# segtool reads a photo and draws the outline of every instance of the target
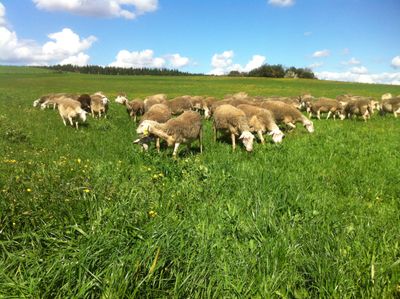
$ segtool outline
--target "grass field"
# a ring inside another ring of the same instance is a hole
[[[27,68],[0,67],[0,298],[171,298],[400,298],[400,119],[375,115],[369,122],[353,121],[314,120],[315,134],[309,134],[301,126],[289,133],[282,144],[257,144],[250,155],[240,148],[233,154],[228,143],[212,141],[210,122],[205,122],[205,148],[203,153],[182,150],[179,159],[171,159],[172,149],[165,149],[158,155],[154,149],[145,154],[131,143],[135,136],[135,126],[121,105],[111,102],[108,119],[95,120],[90,117],[87,125],[78,130],[64,126],[58,114],[52,110],[40,111],[32,107],[33,100],[48,92],[93,92],[101,90],[113,101],[118,92],[126,92],[130,98],[165,92],[170,97],[186,94],[221,96],[243,90],[251,95],[296,95],[307,91],[316,96],[335,96],[346,93],[379,97],[384,93],[400,94],[400,86],[393,86],[282,79],[207,77],[147,77],[103,76],[57,73]]]

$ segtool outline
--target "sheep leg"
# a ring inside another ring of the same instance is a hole
[[[330,115],[331,117],[332,112],[330,111],[329,111],[326,119],[329,119]]]
[[[232,147],[233,152],[236,148],[235,134],[231,133]]]
[[[157,152],[160,153],[160,139],[158,136],[156,139],[156,144]]]
[[[68,119],[72,127],[73,126],[74,126],[73,122],[72,117],[68,116]]]
[[[63,116],[60,114],[61,117],[65,126],[66,126],[66,122]]]
[[[265,144],[265,139],[264,141],[263,135],[261,130],[260,130],[256,132],[258,133],[257,134],[262,144]]]
[[[288,126],[292,129],[295,129],[296,127],[292,122],[288,122],[287,124],[286,122],[287,126]]]
[[[199,135],[200,152],[201,154],[203,150],[203,132],[201,127]]]
[[[78,129],[78,121],[76,121],[75,124],[76,129]]]
[[[320,121],[320,111],[318,109],[317,113],[317,117]]]
[[[173,156],[176,157],[178,152],[178,150],[180,143],[175,143],[174,147]],[[190,144],[189,145],[190,147]]]

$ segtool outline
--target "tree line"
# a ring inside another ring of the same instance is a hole
[[[80,66],[69,64],[61,65],[41,66],[41,68],[45,68],[60,72],[71,72],[87,74],[116,75],[152,75],[175,76],[192,76],[205,75],[203,74],[197,74],[181,71],[176,69],[160,68],[129,68],[93,65]],[[275,65],[265,64],[248,72],[231,71],[228,76],[260,77],[283,78],[298,78],[317,79],[310,68],[296,68],[294,67],[286,68],[279,64]]]
[[[310,68],[298,68],[292,67],[286,68],[279,64],[273,65],[265,64],[248,72],[231,71],[227,76],[233,76],[256,77],[260,77],[283,78],[299,78],[312,79],[316,79],[315,75]]]
[[[128,68],[105,66],[92,65],[80,66],[68,64],[64,65],[41,66],[41,68],[45,68],[53,70],[59,72],[72,72],[86,74],[116,75],[154,75],[177,76],[202,75],[200,74],[194,74],[180,71],[176,69],[158,68]]]

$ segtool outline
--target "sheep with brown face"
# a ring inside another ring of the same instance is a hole
[[[382,115],[385,115],[387,113],[393,113],[395,118],[397,118],[397,115],[400,114],[400,96],[398,97],[397,97],[386,99],[381,102],[381,111]]]
[[[62,97],[57,99],[58,109],[59,113],[63,121],[64,125],[66,125],[66,120],[70,121],[71,126],[75,126],[77,130],[78,128],[78,121],[79,117],[84,123],[86,120],[86,114],[87,112],[81,108],[81,103],[71,98],[66,97]]]
[[[156,105],[152,105],[150,109],[142,116],[140,125],[141,125],[141,123],[147,120],[154,121],[158,123],[164,123],[168,121],[171,117],[172,116],[170,108],[166,105],[162,104],[154,104]],[[145,134],[147,135],[142,137],[144,138],[139,138],[133,142],[141,145],[144,150],[147,150],[149,146],[147,145],[155,138],[156,140],[156,146],[158,153],[160,150],[160,139],[159,137],[155,137],[151,135],[149,134]]]
[[[144,103],[142,100],[138,99],[134,99],[130,101],[125,97],[127,96],[123,94],[119,94],[115,100],[115,102],[124,105],[128,114],[134,121],[135,123],[137,120],[137,116],[139,116],[143,115],[144,111]]]
[[[169,146],[174,146],[173,156],[177,157],[178,149],[180,144],[187,144],[189,149],[192,142],[197,139],[199,140],[200,148],[200,152],[202,152],[202,122],[200,114],[194,111],[186,111],[174,119],[170,119],[165,123],[159,123],[155,121],[147,120],[141,122],[137,129],[137,133],[146,136],[151,134],[166,141]]]
[[[334,119],[336,119],[337,114],[341,118],[343,118],[342,113],[343,107],[339,100],[322,97],[312,102],[308,104],[307,108],[307,112],[309,112],[309,118],[310,118],[315,115],[319,120],[321,119],[320,115],[322,114],[320,113],[328,113],[326,119],[330,119],[329,118],[332,114]]]
[[[305,116],[297,109],[290,105],[282,102],[276,101],[265,101],[260,104],[260,107],[264,108],[272,112],[276,122],[279,124],[284,124],[294,129],[296,126],[295,124],[298,122],[302,123],[303,125],[309,133],[313,133],[314,129],[313,122],[311,121]]]
[[[280,143],[284,137],[284,135],[277,125],[273,117],[271,112],[265,109],[251,105],[243,104],[236,107],[241,110],[246,114],[250,128],[250,132],[256,132],[262,144],[264,144],[264,140],[263,135],[264,133],[268,132],[268,135],[272,135],[273,142]]]
[[[235,150],[236,148],[236,136],[239,136],[239,138],[243,143],[247,151],[253,151],[253,143],[254,137],[250,130],[246,115],[243,111],[233,106],[228,104],[224,104],[217,107],[213,114],[213,121],[214,139],[216,142],[217,136],[217,132],[221,131],[230,133],[232,142],[232,149]]]
[[[144,112],[147,112],[150,108],[152,106],[156,104],[163,104],[168,105],[167,102],[167,96],[164,94],[154,94],[156,95],[152,95],[145,98],[144,103]]]

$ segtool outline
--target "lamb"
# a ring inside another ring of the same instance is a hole
[[[73,126],[75,125],[76,129],[78,129],[78,118],[80,118],[84,123],[86,120],[86,114],[87,112],[81,108],[81,103],[71,98],[65,97],[64,97],[57,100],[58,102],[58,110],[61,117],[65,126],[66,126],[66,120],[70,120],[69,121],[72,127]]]
[[[396,97],[394,98],[386,99],[382,101],[381,106],[382,104],[381,111],[382,115],[384,115],[387,113],[393,113],[395,118],[397,118],[397,115],[400,114],[400,97]]]
[[[128,114],[136,123],[137,119],[137,116],[139,116],[143,115],[144,111],[144,103],[142,100],[138,99],[134,99],[130,101],[129,102],[125,95],[119,94],[115,101],[116,102],[125,106]]]
[[[155,121],[158,123],[164,123],[168,121],[171,117],[171,111],[168,106],[167,106],[163,104],[154,104],[142,117],[141,122],[139,125],[146,120]],[[134,141],[134,143],[140,144],[144,150],[148,150],[148,143],[154,138],[151,136],[145,136],[144,138],[140,138]],[[160,141],[159,137],[156,137],[156,146],[158,153],[160,150]]]
[[[175,119],[169,119],[166,123],[162,124],[155,121],[146,120],[141,123],[137,129],[138,134],[148,135],[149,133],[165,140],[169,146],[174,146],[173,155],[175,157],[177,156],[178,150],[180,144],[187,144],[188,148],[195,139],[199,140],[201,154],[202,152],[202,123],[200,113],[193,111],[186,111]]]
[[[284,137],[284,135],[277,125],[270,111],[262,108],[251,105],[242,104],[236,107],[243,111],[247,116],[251,132],[256,131],[260,140],[264,144],[263,132],[269,131],[268,135],[272,135],[273,142],[280,143]]]
[[[332,113],[333,114],[333,118],[336,119],[336,115],[338,114],[340,118],[344,118],[342,114],[341,113],[343,109],[343,106],[338,100],[327,98],[322,97],[317,100],[308,104],[307,110],[309,113],[309,118],[316,114],[317,118],[320,119],[320,116],[321,112],[328,112],[327,118],[328,120]]]
[[[361,115],[365,122],[372,115],[373,111],[373,109],[370,100],[365,98],[357,97],[358,98],[354,98],[348,102],[344,108],[344,116],[348,118],[352,118],[354,116],[352,115],[360,116]]]
[[[224,104],[217,107],[214,112],[213,123],[214,139],[216,142],[217,136],[217,131],[223,131],[231,133],[232,149],[235,150],[236,148],[236,135],[240,135],[239,139],[241,139],[247,151],[250,152],[253,150],[253,143],[254,137],[250,130],[246,115],[243,111],[231,105],[227,104]]]
[[[144,103],[144,112],[147,112],[150,108],[152,106],[156,104],[163,104],[167,105],[167,96],[164,94],[157,94],[155,95],[149,96],[145,98]]]
[[[303,115],[300,111],[288,104],[282,102],[274,101],[266,101],[262,103],[261,102],[260,107],[264,108],[272,112],[276,122],[284,124],[292,128],[296,128],[296,123],[300,121],[309,133],[313,133],[314,129],[313,122]]]
[[[108,104],[108,99],[100,92],[98,92],[91,95],[90,96],[91,100],[91,104],[90,108],[92,117],[95,117],[96,115],[100,118],[103,114],[105,118],[107,118]]]

